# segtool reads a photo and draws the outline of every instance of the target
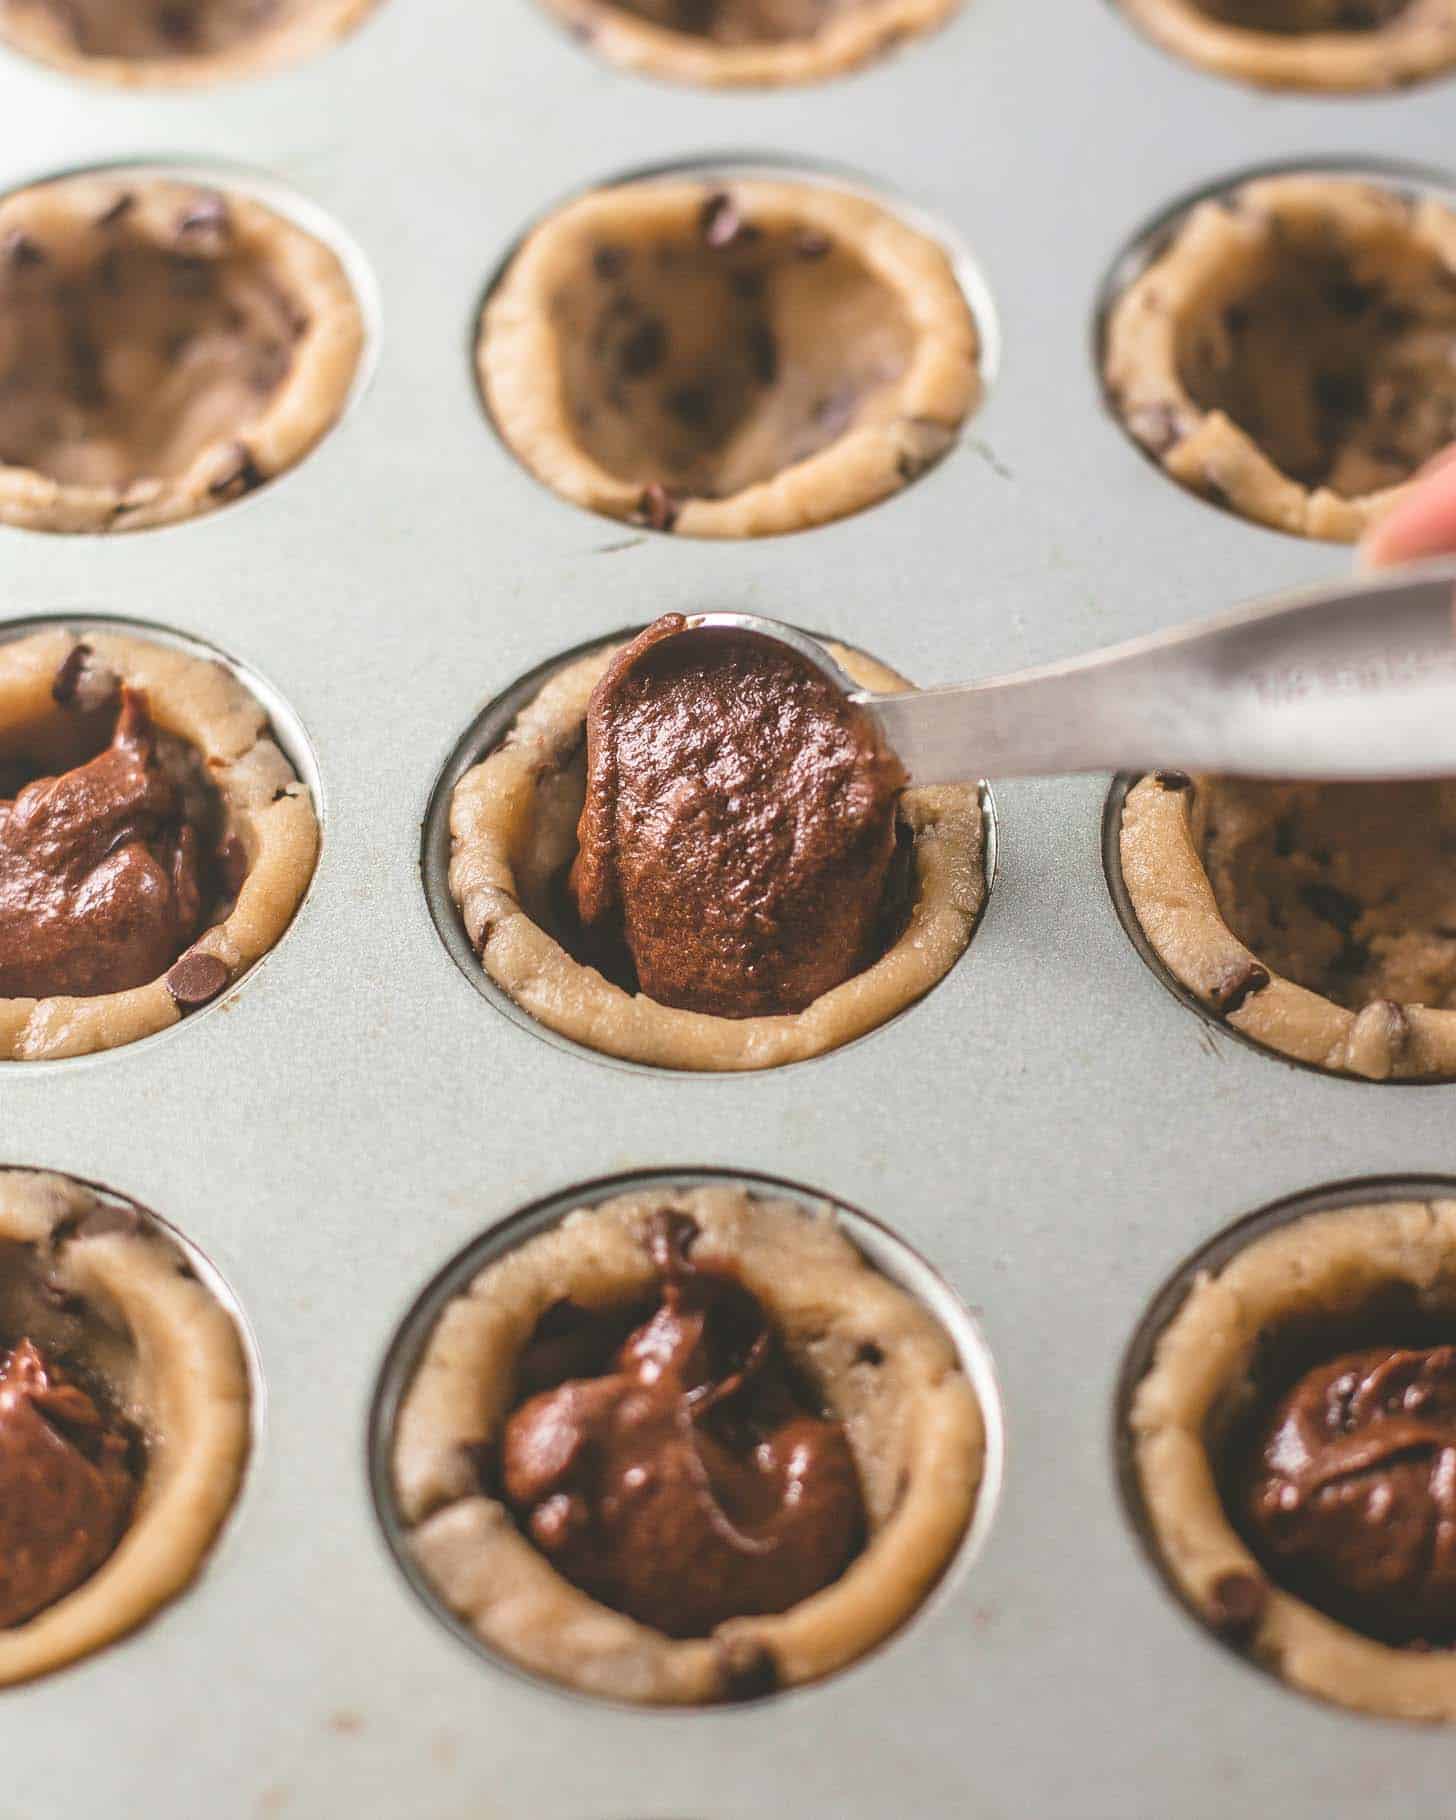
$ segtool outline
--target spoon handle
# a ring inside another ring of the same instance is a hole
[[[973,778],[1155,768],[1350,781],[1456,775],[1456,562],[1355,578],[1259,603],[1198,624],[1124,644],[1099,653],[989,681],[898,696],[862,694],[915,783],[932,784]]]

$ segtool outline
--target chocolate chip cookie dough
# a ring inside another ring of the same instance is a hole
[[[255,489],[302,458],[336,421],[347,399],[363,349],[363,323],[351,286],[335,253],[310,234],[252,198],[133,172],[56,179],[0,200],[0,522],[52,531],[116,531],[158,525],[202,514]]]
[[[55,629],[0,643],[0,1059],[33,1060],[86,1054],[152,1035],[218,995],[274,944],[287,926],[313,873],[319,828],[307,790],[271,737],[264,709],[223,666],[128,634]]]
[[[1155,1540],[1177,1585],[1207,1623],[1297,1688],[1373,1713],[1417,1719],[1456,1719],[1456,1610],[1448,1580],[1449,1477],[1456,1441],[1456,1201],[1392,1202],[1310,1214],[1255,1237],[1218,1270],[1200,1273],[1161,1338],[1129,1412],[1135,1469]]]
[[[795,693],[800,678],[769,671],[753,676],[732,644],[662,641],[668,620],[637,641],[649,661],[625,715],[630,774],[622,797],[611,726],[625,647],[607,648],[564,666],[520,713],[503,743],[459,781],[451,804],[450,890],[485,971],[517,1004],[547,1026],[605,1054],[671,1068],[733,1071],[778,1066],[835,1048],[892,1017],[934,986],[965,949],[987,893],[981,799],[974,785],[897,790],[898,766],[863,729]],[[910,685],[861,653],[829,647],[862,686],[890,692]],[[758,732],[782,712],[793,725],[797,751],[764,752]],[[743,713],[710,723],[714,670],[744,705]],[[588,713],[598,717],[597,776],[588,801]],[[666,879],[678,870],[683,897],[667,903]],[[701,746],[711,736],[718,749],[711,764]]]
[[[1175,228],[1166,248],[1126,290],[1109,314],[1104,374],[1111,399],[1128,432],[1180,483],[1223,507],[1262,524],[1312,538],[1353,542],[1390,505],[1424,462],[1456,439],[1456,211],[1432,197],[1408,197],[1354,178],[1317,173],[1259,178],[1193,208]]]
[[[1456,0],[1120,0],[1126,11],[1171,52],[1219,74],[1269,88],[1320,91],[1378,90],[1411,84],[1456,68]]]
[[[823,80],[864,64],[905,40],[937,28],[956,10],[960,0],[544,0],[575,34],[612,62],[659,77],[708,86],[799,84]]]
[[[907,485],[945,453],[980,396],[979,336],[950,262],[939,246],[866,198],[808,182],[749,178],[725,188],[673,177],[643,180],[583,196],[537,226],[514,257],[483,313],[476,361],[486,403],[503,438],[528,469],[565,498],[601,513],[684,535],[737,539],[798,530],[854,513]]]
[[[232,1318],[195,1274],[171,1238],[145,1216],[68,1177],[0,1169],[0,1686],[27,1680],[91,1652],[141,1623],[192,1579],[235,1498],[250,1442],[250,1392],[244,1355]]]
[[[593,1694],[639,1702],[687,1704],[746,1698],[825,1676],[874,1647],[909,1617],[944,1571],[969,1524],[982,1474],[986,1435],[979,1405],[947,1333],[917,1302],[870,1266],[825,1212],[722,1187],[637,1191],[578,1212],[487,1267],[442,1313],[402,1404],[394,1438],[393,1479],[412,1554],[440,1599],[487,1643],[525,1668]]]
[[[1283,1054],[1325,1069],[1376,1080],[1456,1077],[1456,781],[1325,785],[1162,774],[1142,778],[1125,798],[1120,837],[1122,872],[1132,906],[1154,950],[1178,981],[1243,1034]]]
[[[371,10],[376,0],[0,0],[0,38],[25,54],[74,75],[126,86],[184,86],[228,81],[303,58],[347,33]]]

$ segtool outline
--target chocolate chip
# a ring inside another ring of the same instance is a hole
[[[188,242],[204,239],[220,244],[229,237],[231,225],[227,204],[221,196],[207,193],[188,206],[178,218],[175,231],[178,239]]]
[[[748,340],[750,358],[755,377],[762,386],[772,386],[777,379],[779,364],[777,341],[772,331],[766,323],[757,323],[750,330]]]
[[[645,376],[661,364],[667,353],[668,337],[665,325],[659,317],[649,315],[637,325],[622,344],[618,358],[619,368],[624,377],[633,378]]]
[[[1257,962],[1248,960],[1233,962],[1226,966],[1215,981],[1210,994],[1211,1003],[1221,1014],[1229,1015],[1239,1010],[1250,997],[1266,989],[1272,981],[1268,970]]]
[[[700,229],[707,244],[717,250],[728,248],[743,235],[744,222],[734,201],[728,193],[719,191],[713,194],[705,201],[700,212]]]
[[[653,483],[644,488],[631,516],[633,521],[655,530],[667,532],[672,530],[680,513],[681,502],[659,483]]]
[[[229,981],[229,969],[221,959],[207,952],[194,950],[180,958],[165,975],[165,985],[179,1007],[190,1008],[206,1004],[221,992]]]
[[[1164,790],[1170,792],[1183,792],[1192,790],[1192,779],[1188,774],[1177,770],[1161,770],[1154,774],[1156,783]]]
[[[799,229],[793,237],[793,251],[798,258],[808,261],[817,261],[826,257],[832,251],[833,243],[828,235],[814,230]]]
[[[628,249],[616,244],[604,244],[595,248],[592,255],[593,270],[598,278],[605,282],[611,282],[621,277],[628,267],[630,256]]]
[[[104,210],[96,218],[95,225],[99,228],[107,228],[117,225],[136,205],[136,196],[132,192],[124,191]]]
[[[56,671],[51,690],[52,698],[57,705],[66,706],[74,699],[83,669],[92,649],[84,643],[76,643],[70,650]]]
[[[854,1355],[854,1363],[874,1367],[882,1366],[885,1356],[883,1349],[874,1341],[865,1341],[860,1344]]]
[[[209,484],[208,490],[211,497],[218,499],[235,499],[261,485],[265,477],[254,461],[250,450],[240,441],[230,446],[226,460]]]
[[[21,230],[14,230],[5,237],[3,247],[6,260],[11,269],[18,272],[27,269],[32,269],[45,263],[45,254],[43,249],[33,237]]]
[[[241,891],[249,870],[247,855],[241,839],[235,834],[229,834],[220,845],[217,854],[217,867],[219,879],[225,896],[230,899],[235,899]]]
[[[776,1691],[780,1683],[778,1665],[771,1651],[762,1643],[744,1638],[718,1639],[717,1646],[720,1679],[724,1698],[731,1701],[745,1701],[764,1697]]]
[[[1263,1579],[1248,1571],[1235,1569],[1222,1573],[1208,1589],[1207,1613],[1209,1621],[1218,1632],[1232,1641],[1245,1642],[1254,1634],[1268,1604],[1268,1588]]]

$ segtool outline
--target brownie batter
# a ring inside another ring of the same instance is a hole
[[[228,204],[218,195],[200,191],[179,205],[169,245],[135,230],[125,192],[83,239],[51,244],[17,229],[0,243],[0,463],[28,468],[67,486],[107,488],[121,494],[138,482],[175,479],[212,445],[226,444],[260,417],[285,381],[306,322],[254,249],[235,245]],[[247,490],[260,479],[240,453],[229,471],[224,458],[212,482],[222,496]]]
[[[1240,940],[1270,969],[1353,1011],[1378,1000],[1437,1008],[1456,1007],[1456,781],[1330,785],[1211,778],[1197,780],[1193,830],[1222,916]]]
[[[20,998],[114,993],[160,977],[200,931],[209,906],[210,833],[201,825],[205,811],[201,788],[185,779],[177,740],[163,746],[142,693],[123,686],[112,741],[98,755],[59,775],[27,782],[12,801],[0,800],[0,997]]]
[[[642,991],[661,1003],[728,1018],[796,1012],[870,964],[881,936],[896,843],[896,802],[906,777],[872,721],[816,670],[777,642],[723,633],[683,633],[681,615],[658,620],[620,653],[593,692],[587,718],[587,791],[570,885],[586,930],[620,935],[630,952]]]
[[[504,1429],[501,1465],[505,1497],[521,1524],[561,1573],[602,1602],[673,1638],[704,1636],[730,1618],[785,1611],[838,1578],[863,1545],[867,1521],[854,1459],[843,1427],[811,1406],[756,1298],[727,1272],[695,1268],[689,1253],[698,1228],[684,1215],[663,1215],[653,1233],[653,1259],[661,1275],[658,1306],[624,1338],[610,1317],[559,1307],[542,1325],[519,1365],[520,1384],[551,1383],[515,1408]]]
[[[1393,1643],[1448,1641],[1456,1634],[1456,1348],[1444,1346],[1421,1351],[1376,1347],[1348,1353],[1310,1370],[1279,1400],[1257,1431],[1244,1497],[1244,1511],[1254,1545],[1274,1574],[1316,1605],[1367,1633]]]
[[[132,1442],[120,1425],[107,1420],[90,1396],[42,1354],[29,1339],[21,1339],[0,1365],[0,1628],[18,1625],[77,1587],[108,1557],[128,1524],[137,1488],[128,1464]]]
[[[667,30],[707,40],[717,45],[776,44],[811,38],[833,17],[869,0],[615,0],[622,10]]]
[[[1251,31],[1295,35],[1331,32],[1347,33],[1370,32],[1383,28],[1408,9],[1412,0],[1198,0],[1198,10],[1211,18]]]
[[[120,58],[145,62],[223,56],[278,24],[280,16],[297,9],[279,0],[145,0],[141,5],[135,0],[0,0],[0,19],[21,21],[25,15],[41,12],[49,16],[53,30],[65,36],[78,56],[86,58]]]

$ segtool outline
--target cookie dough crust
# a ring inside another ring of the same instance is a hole
[[[734,1697],[744,1677],[782,1687],[821,1678],[865,1653],[900,1627],[941,1577],[969,1524],[984,1465],[985,1431],[980,1407],[947,1333],[915,1300],[867,1264],[825,1211],[715,1187],[632,1192],[572,1215],[485,1268],[440,1317],[400,1410],[394,1446],[394,1486],[414,1557],[439,1596],[484,1642],[529,1670],[595,1695],[644,1703],[705,1703]],[[629,1301],[657,1281],[649,1250],[650,1222],[665,1209],[696,1220],[695,1260],[731,1267],[762,1303],[794,1361],[810,1376],[848,1435],[862,1482],[871,1539],[839,1581],[782,1614],[731,1620],[705,1639],[673,1640],[601,1605],[562,1577],[518,1530],[501,1504],[480,1494],[468,1450],[499,1435],[513,1398],[513,1366],[543,1311],[564,1297],[590,1309]]]
[[[561,496],[598,513],[704,538],[747,538],[795,531],[847,516],[901,489],[946,453],[980,396],[978,331],[948,258],[939,246],[869,199],[816,184],[754,179],[721,185],[656,178],[603,190],[573,201],[534,230],[517,253],[482,315],[476,365],[485,401],[504,440],[528,469]],[[648,296],[664,341],[647,362],[602,340],[613,307],[639,308]],[[702,392],[704,383],[738,393],[732,422],[674,428],[662,400]],[[733,210],[752,238],[716,251],[705,239],[705,212]],[[752,245],[773,256],[753,297],[734,289],[735,263]],[[725,350],[742,330],[763,353],[724,373]],[[673,469],[676,440],[692,457]],[[653,510],[654,493],[672,502]]]
[[[48,531],[116,531],[161,525],[200,515],[260,486],[301,460],[335,423],[347,402],[364,347],[364,321],[338,255],[314,236],[254,199],[134,171],[54,179],[0,199],[0,522]],[[69,352],[57,318],[91,299],[81,354]],[[120,281],[133,285],[123,314],[104,301]]]
[[[1456,1200],[1356,1206],[1304,1217],[1253,1240],[1217,1273],[1202,1273],[1157,1344],[1152,1366],[1135,1394],[1129,1422],[1144,1505],[1158,1546],[1177,1583],[1196,1610],[1217,1624],[1220,1581],[1235,1573],[1269,1588],[1248,1646],[1253,1655],[1296,1688],[1367,1712],[1411,1719],[1456,1720],[1456,1654],[1392,1648],[1348,1628],[1270,1583],[1234,1529],[1219,1497],[1212,1458],[1221,1427],[1251,1391],[1250,1371],[1261,1332],[1298,1319],[1354,1317],[1391,1286],[1408,1285],[1421,1311],[1456,1315]]]
[[[319,846],[319,824],[307,789],[271,736],[263,707],[223,665],[126,634],[88,631],[79,635],[57,628],[0,644],[0,758],[27,729],[57,713],[50,691],[58,669],[78,642],[87,645],[99,662],[146,693],[155,724],[185,740],[200,754],[220,802],[226,829],[241,841],[249,870],[227,918],[202,933],[185,952],[213,956],[226,967],[230,985],[277,942],[290,922],[312,877]],[[124,1045],[172,1026],[182,1015],[162,977],[138,988],[94,997],[0,998],[0,1059],[23,1061],[71,1057]]]
[[[673,21],[689,8],[645,0],[633,8],[607,0],[543,0],[566,26],[602,55],[619,66],[679,82],[713,87],[802,85],[829,79],[869,62],[909,39],[935,31],[957,10],[962,0],[761,0],[718,0],[710,14],[715,23],[703,33],[680,28]]]
[[[0,1322],[8,1342],[22,1331],[59,1356],[79,1351],[106,1386],[116,1408],[141,1428],[147,1438],[147,1465],[133,1519],[114,1552],[88,1580],[28,1621],[0,1632],[0,1686],[24,1681],[58,1668],[134,1629],[193,1579],[237,1494],[250,1443],[250,1390],[243,1350],[232,1318],[188,1268],[171,1239],[144,1220],[136,1230],[76,1230],[76,1223],[109,1207],[95,1191],[69,1177],[0,1169]],[[45,1281],[84,1301],[83,1313],[70,1312],[40,1288]]]
[[[1456,0],[1408,0],[1402,5],[1368,8],[1374,15],[1383,10],[1388,16],[1368,29],[1341,28],[1341,7],[1332,0],[1271,0],[1262,10],[1285,29],[1261,29],[1256,22],[1261,9],[1246,0],[1214,6],[1207,0],[1121,0],[1125,9],[1158,43],[1185,60],[1226,77],[1269,88],[1335,92],[1380,90],[1412,84],[1456,68]]]
[[[1251,520],[1305,537],[1352,542],[1394,504],[1421,465],[1456,437],[1456,212],[1431,196],[1409,200],[1366,182],[1339,176],[1301,174],[1257,179],[1194,207],[1175,230],[1166,251],[1122,294],[1108,318],[1104,373],[1110,398],[1128,431],[1181,485]]]
[[[585,795],[585,720],[590,693],[621,646],[613,646],[564,666],[520,713],[503,743],[461,779],[452,798],[450,889],[472,943],[493,981],[538,1022],[603,1054],[671,1069],[726,1071],[770,1068],[829,1051],[882,1024],[922,996],[948,972],[967,945],[986,896],[984,833],[979,791],[971,785],[910,789],[900,798],[899,815],[913,837],[913,908],[905,932],[876,962],[795,1014],[733,1019],[664,1006],[640,993],[629,994],[571,956],[541,925],[550,887],[576,852],[576,831]],[[831,644],[835,657],[861,686],[886,693],[911,687],[902,677],[859,653]]]
[[[164,0],[142,8],[127,0],[76,0],[69,6],[57,0],[0,0],[0,38],[19,52],[69,74],[119,86],[140,87],[200,86],[231,81],[304,59],[346,35],[372,11],[377,0],[275,0],[260,7],[254,0],[205,0],[191,8],[169,9]],[[171,10],[191,14],[196,24],[185,36],[169,35],[162,22]]]
[[[1125,800],[1119,839],[1123,881],[1143,932],[1169,972],[1200,1001],[1253,1041],[1295,1060],[1331,1071],[1378,1081],[1456,1078],[1456,1011],[1379,997],[1358,1009],[1349,1008],[1272,970],[1267,956],[1254,953],[1229,928],[1204,862],[1199,797],[1219,780],[1193,779],[1191,788],[1165,788],[1153,775],[1133,785]]]

